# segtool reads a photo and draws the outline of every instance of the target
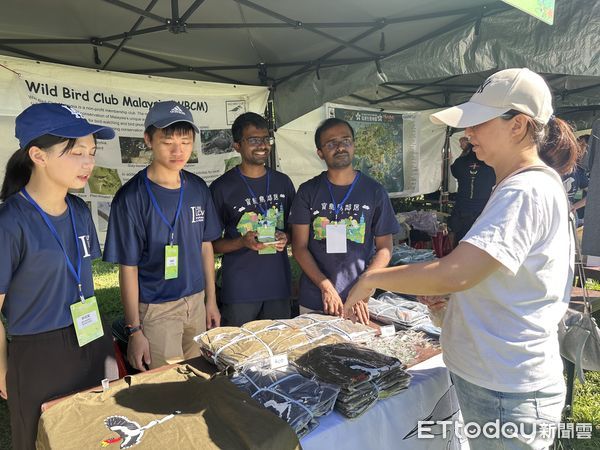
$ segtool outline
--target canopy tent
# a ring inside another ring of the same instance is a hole
[[[600,3],[594,0],[556,0],[555,25],[549,26],[500,1],[468,0],[439,1],[381,0],[366,2],[359,0],[302,0],[99,0],[82,2],[78,0],[4,0],[0,17],[0,53],[46,61],[114,71],[241,84],[259,84],[273,87],[278,124],[287,123],[329,101],[403,110],[431,109],[463,101],[488,73],[499,68],[526,66],[547,76],[557,95],[557,104],[562,110],[574,106],[594,109],[600,102],[599,65],[600,31]]]

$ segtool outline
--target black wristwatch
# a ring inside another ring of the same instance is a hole
[[[125,335],[128,337],[137,332],[143,330],[143,326],[140,322],[140,324],[136,326],[129,325],[125,325]]]

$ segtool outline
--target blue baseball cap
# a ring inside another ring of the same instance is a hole
[[[75,109],[66,105],[55,103],[39,103],[30,106],[16,117],[15,136],[19,141],[21,149],[23,149],[34,140],[44,135],[50,135],[68,138],[77,138],[93,134],[99,139],[111,139],[115,137],[115,133],[113,129],[106,126],[91,124]]]
[[[196,133],[200,133],[198,127],[194,124],[193,117],[189,109],[177,102],[173,101],[164,101],[154,103],[147,114],[145,121],[145,130],[150,126],[154,126],[161,129],[169,126],[177,122],[187,122],[192,126]]]

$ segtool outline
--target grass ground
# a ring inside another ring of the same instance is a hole
[[[592,439],[580,439],[564,440],[558,448],[580,450],[595,450],[600,449],[600,372],[589,372],[583,385],[576,381],[575,398],[573,408],[573,423],[578,424],[592,424]],[[110,323],[122,315],[122,307],[119,299],[118,276],[118,270],[116,265],[95,260],[93,268],[96,295],[102,317]],[[5,401],[0,399],[0,449],[10,450],[10,430],[8,412]],[[296,278],[299,274],[299,269],[294,262],[291,268]]]

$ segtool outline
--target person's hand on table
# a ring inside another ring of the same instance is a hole
[[[361,301],[356,304],[352,309],[352,313],[349,318],[354,322],[358,322],[364,325],[368,325],[370,317],[368,307],[368,299],[364,300],[366,301]]]
[[[146,371],[144,364],[149,365],[151,364],[150,352],[149,347],[149,342],[143,333],[143,331],[137,331],[129,336],[127,352],[127,358],[132,367],[141,371]]]
[[[372,295],[376,290],[365,286],[366,282],[364,276],[364,275],[359,278],[357,282],[351,289],[347,297],[346,301],[344,305],[344,317],[351,317],[354,311],[354,307],[360,302],[366,302]]]
[[[332,284],[327,279],[328,283],[321,291],[322,295],[323,309],[324,313],[329,315],[342,316],[344,306],[339,294]]]

